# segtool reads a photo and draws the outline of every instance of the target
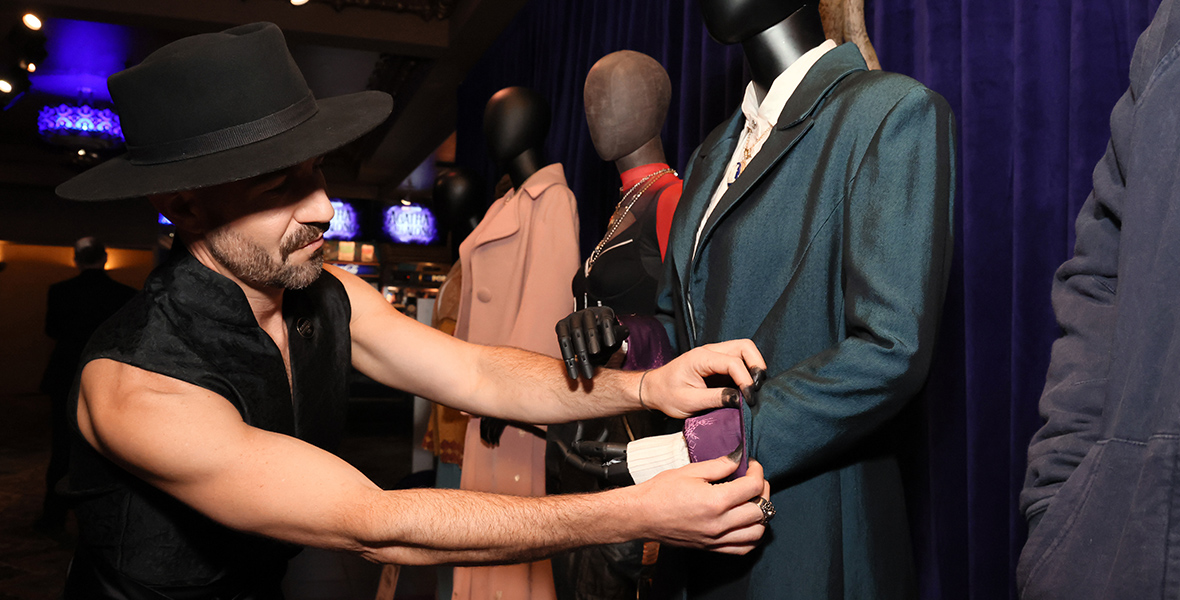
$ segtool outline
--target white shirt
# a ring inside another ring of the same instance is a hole
[[[709,206],[699,224],[694,243],[694,257],[702,235],[704,225],[729,186],[739,177],[738,166],[743,170],[747,168],[773,130],[784,107],[805,76],[819,59],[838,45],[831,39],[810,50],[798,59],[776,78],[762,102],[758,103],[754,82],[750,82],[747,86],[741,108],[746,119],[746,123],[721,182],[711,198]],[[750,159],[742,161],[748,144]]]

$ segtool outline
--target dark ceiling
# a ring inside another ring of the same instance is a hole
[[[333,193],[361,198],[385,198],[400,193],[399,185],[455,131],[456,89],[466,73],[527,0],[311,0],[303,6],[292,6],[288,0],[0,0],[0,30],[16,26],[25,12],[33,12],[46,21],[46,36],[51,35],[55,19],[114,24],[127,35],[121,48],[125,65],[135,64],[154,49],[179,37],[257,21],[272,21],[285,31],[292,52],[318,98],[370,89],[385,90],[396,99],[392,118],[375,132],[328,157],[326,171]],[[36,79],[31,90],[0,113],[0,189],[51,188],[85,168],[75,149],[49,144],[37,136],[36,112],[47,103],[71,100],[37,88]]]

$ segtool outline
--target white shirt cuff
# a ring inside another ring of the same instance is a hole
[[[643,438],[627,443],[627,461],[628,469],[635,483],[639,484],[652,478],[663,471],[688,465],[690,461],[686,442],[682,433],[675,433],[666,435]]]

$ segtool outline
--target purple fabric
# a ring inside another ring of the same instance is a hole
[[[653,369],[661,366],[674,358],[665,328],[654,317],[637,315],[618,315],[619,321],[631,331],[628,337],[628,351],[623,366],[623,370],[636,371]]]
[[[683,432],[687,443],[690,460],[694,462],[709,460],[730,454],[737,448],[742,448],[740,462],[736,472],[722,481],[728,481],[746,474],[748,463],[742,414],[739,408],[722,408],[685,420]],[[630,330],[628,340],[629,347],[623,370],[647,370],[661,366],[673,357],[665,329],[654,317],[635,315],[620,315],[618,320]]]
[[[722,481],[728,481],[745,475],[748,465],[748,460],[741,408],[720,408],[703,415],[695,416],[685,420],[683,432],[686,441],[691,462],[698,462],[710,460],[728,455],[741,447],[740,463],[737,470]]]

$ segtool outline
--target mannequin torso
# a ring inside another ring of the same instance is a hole
[[[769,378],[744,409],[750,455],[765,467],[778,513],[757,558],[691,556],[683,572],[689,598],[831,598],[910,599],[916,595],[903,490],[898,473],[893,418],[924,383],[949,268],[953,169],[953,116],[944,100],[911,78],[867,69],[858,49],[848,44],[828,50],[815,3],[768,0],[699,0],[708,31],[722,43],[742,44],[753,78],[756,118],[741,110],[707,137],[687,165],[684,193],[672,231],[657,316],[666,317],[677,351],[734,338],[752,338],[767,361]],[[739,175],[732,176],[733,156],[740,156],[751,128],[757,140]],[[780,109],[768,109],[768,97],[778,98],[780,75],[792,85]]]

